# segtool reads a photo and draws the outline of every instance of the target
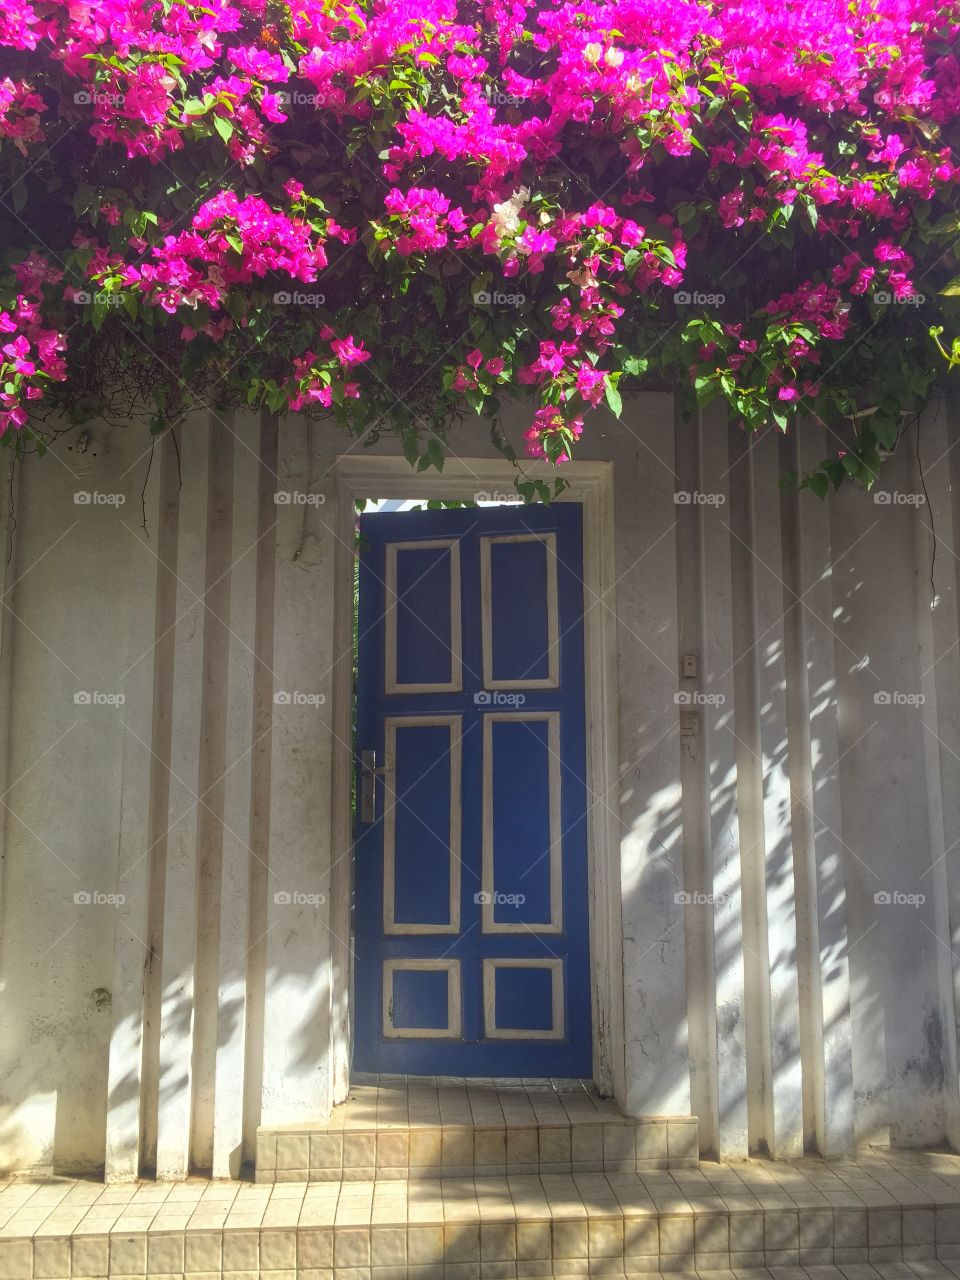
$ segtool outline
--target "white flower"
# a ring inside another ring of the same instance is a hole
[[[516,234],[519,228],[520,220],[520,212],[530,197],[530,189],[526,187],[521,187],[512,194],[508,200],[494,205],[491,219],[501,240],[507,236]]]

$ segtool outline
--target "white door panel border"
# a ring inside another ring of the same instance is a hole
[[[488,1039],[563,1040],[565,1033],[564,1016],[563,961],[558,959],[499,958],[483,958],[484,1034]],[[541,969],[549,971],[551,976],[551,1025],[549,1029],[535,1030],[498,1026],[496,1018],[496,975],[498,969],[506,970],[529,969]]]
[[[399,1038],[460,1039],[462,1024],[462,1009],[460,963],[459,959],[416,959],[404,958],[384,960],[382,1021],[383,1035],[389,1038]],[[394,1022],[394,985],[396,972],[437,972],[445,972],[447,979],[447,1024],[445,1028],[397,1027]]]
[[[461,848],[462,826],[461,802],[462,752],[462,719],[457,715],[389,717],[385,720],[384,834],[383,930],[386,935],[437,934],[459,934],[461,897]],[[395,917],[395,901],[396,879],[395,870],[397,805],[402,803],[396,792],[396,746],[397,730],[417,727],[447,727],[450,733],[449,774],[450,815],[449,820],[449,896],[448,919],[446,923],[422,923],[398,922]]]
[[[558,612],[558,597],[556,535],[551,532],[513,535],[493,535],[480,537],[481,566],[482,664],[484,685],[489,690],[551,689],[558,688],[560,681],[559,665],[560,643]],[[493,598],[491,551],[492,545],[525,543],[538,542],[544,545],[546,558],[545,573],[547,593],[548,645],[548,676],[541,678],[529,678],[497,679],[494,671]]]
[[[386,613],[385,618],[385,690],[387,694],[443,692],[458,692],[462,690],[461,618],[460,601],[460,549],[457,539],[432,539],[420,541],[391,543],[387,549],[385,572]],[[397,677],[398,609],[397,575],[398,571],[398,553],[405,551],[441,550],[446,548],[450,553],[450,658],[451,676],[449,681],[429,684],[413,682],[401,683]]]
[[[560,713],[555,711],[539,712],[487,712],[483,717],[482,844],[482,899],[481,912],[483,933],[558,934],[562,932],[563,924],[560,737]],[[545,922],[525,922],[509,923],[496,921],[496,885],[494,834],[495,801],[493,783],[494,723],[546,723],[548,727],[549,813],[549,849],[543,852],[548,861],[549,875],[550,920]]]

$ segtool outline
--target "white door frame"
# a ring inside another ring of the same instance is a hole
[[[560,499],[580,502],[583,506],[584,618],[591,980],[594,1080],[599,1090],[625,1105],[625,1060],[620,856],[618,682],[613,524],[613,472],[611,462],[572,462],[564,465],[562,474],[569,486]],[[352,722],[352,637],[355,500],[364,498],[473,499],[478,492],[512,492],[515,469],[506,459],[447,459],[443,472],[415,472],[403,457],[345,455],[335,462],[337,535],[335,548],[333,716],[333,846],[335,853],[331,878],[332,994],[331,1048],[334,1103],[342,1101],[349,1089],[351,960],[349,951],[352,854],[350,802]],[[533,463],[523,469],[532,478],[555,479],[556,473],[549,464]]]

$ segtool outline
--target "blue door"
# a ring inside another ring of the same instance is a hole
[[[467,1076],[590,1077],[592,1072],[588,903],[581,506],[573,502],[552,505],[363,515],[361,519],[358,744],[361,754],[355,872],[355,1067],[368,1072]]]

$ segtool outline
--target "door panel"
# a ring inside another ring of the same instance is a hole
[[[559,661],[556,567],[556,538],[553,533],[481,537],[481,596],[483,611],[483,666],[484,684],[487,689],[508,689],[557,688]],[[524,602],[522,610],[515,607],[518,601]]]
[[[373,514],[361,517],[358,749],[376,751],[374,820],[358,824],[356,847],[355,1068],[364,1071],[471,1076],[589,1076],[592,1071],[584,722],[581,509],[576,503],[551,506]]]
[[[385,720],[384,897],[384,934],[437,933],[460,934],[461,840],[461,722],[459,716],[390,717]]]
[[[483,716],[483,825],[481,922],[483,933],[562,933],[560,715],[555,712],[489,713]]]
[[[387,544],[385,561],[386,653],[385,690],[386,694],[457,691],[463,687],[460,654],[461,613],[459,544],[455,539]]]

